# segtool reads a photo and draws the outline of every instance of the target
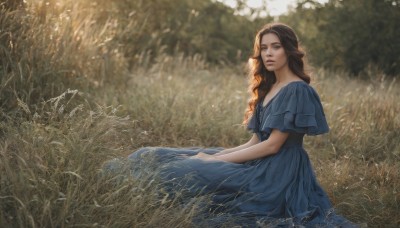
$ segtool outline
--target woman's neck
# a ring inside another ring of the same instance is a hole
[[[274,72],[275,74],[276,80],[276,84],[285,84],[291,81],[297,80],[301,79],[300,80],[302,79],[300,78],[291,71],[288,66],[285,67],[279,70]]]

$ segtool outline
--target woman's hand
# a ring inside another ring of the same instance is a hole
[[[211,155],[201,152],[198,153],[198,154],[191,157],[193,159],[200,159],[208,161],[211,161],[218,160],[215,156]]]

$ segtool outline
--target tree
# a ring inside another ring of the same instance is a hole
[[[345,69],[354,74],[358,74],[370,64],[375,65],[389,75],[395,75],[400,73],[400,56],[397,54],[400,49],[400,44],[399,40],[400,34],[400,5],[398,0],[394,1],[376,0],[331,0],[327,3],[323,5],[307,0],[299,3],[296,11],[283,18],[288,23],[301,30],[300,35],[304,43],[311,54],[311,60],[315,65],[331,68],[340,68]],[[309,4],[313,7],[305,7],[305,3]]]

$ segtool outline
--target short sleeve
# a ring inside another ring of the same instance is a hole
[[[292,83],[283,88],[277,95],[266,111],[262,115],[261,126],[259,130],[267,133],[271,133],[272,129],[277,129],[283,132],[288,132],[301,133],[311,135],[316,135],[326,133],[330,130],[329,129],[320,99],[315,90],[309,85],[303,82],[298,83]]]

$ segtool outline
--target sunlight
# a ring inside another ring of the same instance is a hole
[[[279,16],[279,15],[287,13],[290,8],[294,7],[297,1],[295,0],[248,0],[247,3],[248,6],[254,8],[260,8],[266,5],[267,11],[264,16],[268,13],[272,16]],[[218,0],[231,7],[236,7],[236,0]],[[327,0],[318,0],[317,2],[323,4],[329,1]]]

